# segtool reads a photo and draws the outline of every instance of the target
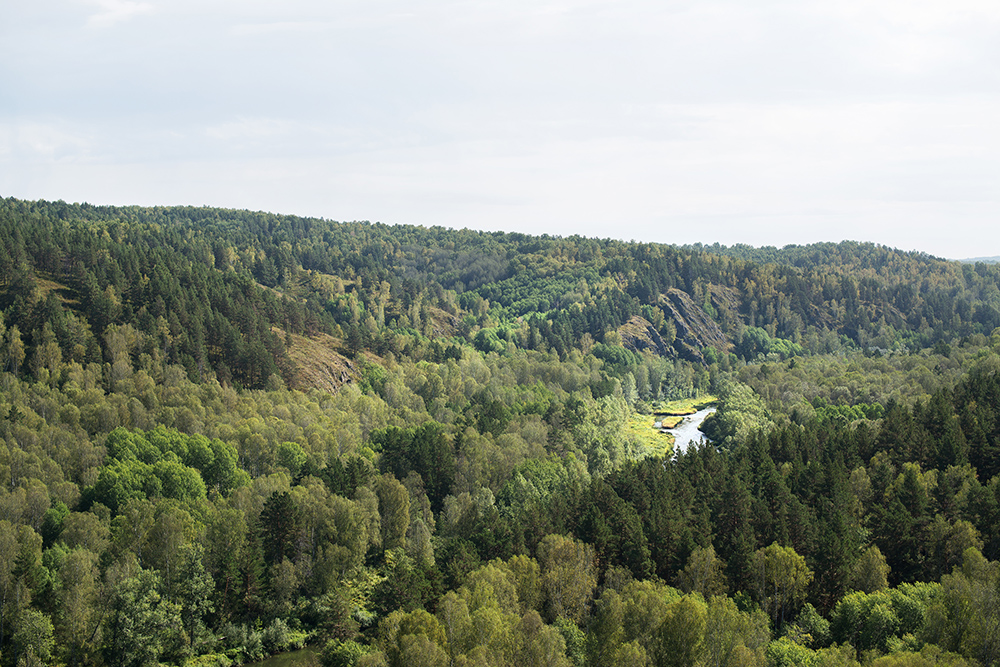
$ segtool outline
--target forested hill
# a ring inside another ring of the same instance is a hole
[[[559,352],[609,342],[606,337],[631,322],[624,344],[702,362],[707,347],[712,355],[734,353],[747,361],[770,351],[830,352],[852,347],[882,350],[916,349],[1000,327],[1000,265],[965,265],[870,244],[846,243],[772,248],[667,245],[330,221],[229,210],[190,207],[118,208],[6,199],[0,209],[0,304],[21,336],[28,360],[40,346],[55,341],[63,358],[88,363],[108,358],[107,327],[130,325],[169,362],[182,364],[193,380],[214,373],[221,381],[261,388],[273,373],[299,386],[315,373],[298,373],[288,348],[296,336],[331,335],[351,357],[363,350],[401,355],[413,339],[469,340],[482,350],[516,347]],[[20,363],[8,353],[8,367]]]
[[[324,667],[871,667],[1000,665],[1000,265],[957,263],[860,242],[766,249],[665,245],[328,221],[203,207],[116,208],[0,199],[0,667],[55,665],[230,667],[310,644]],[[718,408],[702,428],[711,441],[682,451],[660,427],[710,403]]]

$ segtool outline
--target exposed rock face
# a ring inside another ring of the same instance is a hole
[[[292,344],[287,350],[289,359],[293,366],[293,372],[289,384],[290,388],[306,391],[314,387],[334,394],[343,385],[356,381],[360,375],[359,365],[335,351],[340,342],[326,334],[307,337],[294,334],[290,336]],[[272,329],[283,335],[280,329]]]
[[[717,323],[697,305],[687,293],[675,288],[661,296],[660,304],[667,318],[673,322],[676,330],[676,336],[672,344],[668,344],[649,321],[639,316],[634,316],[618,329],[623,346],[637,352],[647,351],[662,356],[678,356],[704,364],[702,349],[711,346],[723,353],[731,352],[733,346]],[[738,317],[738,302],[735,295],[723,287],[712,286],[711,297],[713,305],[722,317]]]
[[[660,356],[674,356],[674,352],[665,342],[650,322],[639,316],[634,316],[618,329],[624,347],[637,352],[649,351]]]
[[[430,307],[429,311],[431,322],[432,332],[435,337],[450,337],[455,335],[461,324],[461,320],[456,316],[436,307]]]
[[[673,347],[680,355],[693,361],[704,362],[701,350],[706,347],[711,346],[723,353],[728,353],[731,349],[732,345],[717,323],[708,316],[691,298],[686,292],[672,287],[661,299],[661,306],[668,317],[673,319],[677,332]],[[725,303],[729,295],[719,292],[720,303]]]

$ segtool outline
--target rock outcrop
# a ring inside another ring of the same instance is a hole
[[[660,296],[660,305],[667,319],[673,323],[676,335],[673,341],[665,340],[658,330],[644,317],[634,316],[617,330],[625,348],[638,352],[649,352],[661,356],[680,357],[704,364],[703,349],[710,346],[722,353],[729,353],[734,347],[717,323],[684,291],[675,288]],[[734,294],[722,287],[712,286],[711,297],[713,307],[725,317],[738,318],[738,302]]]
[[[661,298],[661,306],[667,316],[671,318],[676,328],[676,337],[673,343],[674,350],[681,356],[693,361],[704,363],[704,358],[701,351],[710,345],[723,354],[731,351],[732,345],[717,323],[697,305],[687,293],[679,289],[671,288]],[[726,297],[720,292],[720,301]]]
[[[649,321],[640,316],[634,316],[617,330],[622,340],[622,345],[628,349],[638,352],[648,351],[660,356],[674,356],[674,352],[665,342],[659,333]]]
[[[288,387],[304,391],[314,388],[333,393],[344,385],[357,381],[360,376],[360,365],[336,351],[341,342],[326,334],[320,334],[310,337],[291,334],[291,345],[287,349],[288,358],[293,367]],[[276,328],[272,330],[284,337],[284,332]]]

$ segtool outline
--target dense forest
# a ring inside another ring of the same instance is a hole
[[[769,248],[670,245],[329,221],[242,211],[190,207],[120,208],[0,198],[0,665],[240,665],[309,644],[324,666],[721,666],[991,665],[1000,663],[1000,264],[963,263],[857,242]],[[651,426],[666,404],[686,399],[715,400],[702,445],[677,451]]]

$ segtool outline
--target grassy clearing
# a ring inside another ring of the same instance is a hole
[[[685,416],[696,412],[717,402],[718,398],[712,395],[706,395],[699,397],[667,402],[658,402],[653,404],[653,414],[657,416]]]
[[[673,435],[663,432],[658,429],[653,428],[654,416],[646,414],[633,414],[626,425],[627,433],[639,441],[647,451],[649,456],[666,456],[670,454],[674,441]]]
[[[64,304],[68,306],[74,306],[79,303],[77,299],[73,298],[74,294],[70,287],[62,283],[53,280],[51,276],[38,272],[35,277],[36,279],[36,286],[39,291],[39,297],[44,298],[51,292],[55,292],[57,298]]]
[[[666,415],[664,416],[656,415],[655,420],[661,422],[663,428],[671,429],[677,426],[684,419],[684,415]]]

